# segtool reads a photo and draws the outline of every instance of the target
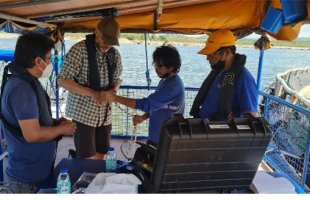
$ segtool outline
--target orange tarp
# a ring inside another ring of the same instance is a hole
[[[156,29],[154,29],[154,20],[155,12],[147,12],[143,13],[119,16],[117,19],[120,24],[122,30],[142,30],[155,31],[172,31],[193,34],[202,33],[206,33],[211,30],[218,29],[230,29],[235,30],[246,29],[250,29],[259,27],[262,18],[264,14],[265,1],[255,1],[225,0],[227,1],[214,2],[191,6],[182,7],[170,9],[165,9],[160,16],[160,19]],[[88,27],[94,28],[98,20],[94,20],[84,21],[75,23],[73,22],[63,24],[63,29],[72,29],[78,27]]]
[[[163,12],[160,16],[159,21],[156,26],[154,22],[156,18],[155,12],[149,12],[119,16],[117,19],[120,24],[122,31],[135,31],[164,32],[173,31],[188,34],[203,34],[218,29],[228,29],[239,32],[242,36],[242,31],[249,32],[247,30],[258,31],[262,20],[265,14],[266,2],[261,0],[251,0],[247,1],[233,0],[226,0],[222,1],[218,1],[202,4],[190,6],[167,9],[163,10]],[[274,38],[282,40],[293,40],[298,36],[302,22],[301,22],[293,26],[285,26],[276,34],[269,34]],[[63,26],[64,29],[82,29],[89,28],[94,29],[99,19],[85,21],[65,23]],[[277,8],[282,8],[279,0],[271,0],[271,5]]]
[[[282,4],[280,0],[179,0],[163,0],[161,6],[158,0],[136,0],[98,1],[74,0],[58,1],[57,6],[56,3],[50,3],[42,1],[24,2],[21,0],[17,0],[16,7],[14,3],[4,3],[0,0],[0,11],[2,6],[3,13],[0,12],[0,25],[6,22],[3,19],[11,20],[10,15],[16,17],[16,21],[27,23],[26,19],[42,21],[51,24],[56,23],[61,31],[84,32],[93,30],[96,26],[101,16],[98,15],[78,16],[79,13],[86,11],[90,12],[103,9],[114,7],[120,12],[117,18],[123,32],[176,32],[188,34],[207,34],[218,29],[229,29],[235,32],[239,36],[244,36],[252,32],[262,33],[260,26],[264,18],[269,5],[278,9],[282,9]],[[299,35],[300,28],[305,22],[298,22],[300,23],[283,26],[277,34],[269,34],[277,39],[284,40],[293,40]],[[309,21],[310,4],[310,0],[307,0],[308,15],[305,21]],[[77,16],[71,16],[70,13],[77,13]],[[42,23],[37,25],[42,28]],[[50,29],[54,32],[54,26]],[[158,10],[163,12],[157,13]],[[293,0],[289,3],[294,3]],[[46,22],[44,17],[47,18]]]

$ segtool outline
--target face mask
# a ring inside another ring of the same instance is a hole
[[[43,70],[39,67],[43,73],[42,72],[41,78],[49,78],[52,72],[53,68],[53,66],[51,62],[48,66],[43,60],[44,59],[41,59],[46,66],[47,67]]]
[[[220,69],[220,70],[224,68],[225,64],[225,61],[219,60],[217,63],[211,66],[212,70],[215,69]]]

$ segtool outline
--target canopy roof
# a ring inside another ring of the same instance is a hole
[[[106,0],[102,1],[96,0],[0,0],[0,29],[9,32],[20,32],[24,30],[34,30],[43,32],[47,26],[49,31],[60,30],[74,32],[81,32],[93,30],[101,17],[111,15],[117,15],[117,19],[123,32],[139,32],[143,31],[154,32],[176,32],[188,34],[207,34],[218,29],[229,29],[235,32],[239,36],[243,36],[253,32],[261,33],[260,26],[270,5],[276,8],[283,9],[280,0]],[[306,20],[283,27],[274,37],[283,40],[291,40],[297,37],[301,26],[304,22],[309,20],[309,8],[306,15]],[[310,8],[310,0],[297,0],[303,1],[306,7]]]

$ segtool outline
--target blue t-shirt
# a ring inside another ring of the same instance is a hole
[[[154,142],[158,143],[160,131],[162,124],[167,120],[173,117],[174,114],[183,114],[185,105],[185,91],[183,83],[179,76],[176,75],[167,79],[162,79],[159,84],[155,92],[146,98],[136,100],[136,109],[141,110],[150,114],[149,125],[149,139]]]
[[[239,75],[234,88],[234,92],[232,108],[233,117],[241,117],[244,112],[257,112],[257,89],[256,84],[254,79],[248,70],[244,68]],[[210,89],[206,96],[202,105],[199,113],[202,118],[211,118],[215,116],[219,112],[220,96],[220,89],[224,78],[226,73],[224,72],[217,76],[211,85]]]
[[[56,141],[30,143],[21,137],[17,137],[12,134],[2,125],[3,131],[8,144],[9,160],[7,170],[7,174],[11,177],[24,182],[31,183],[37,183],[44,180],[52,170],[56,147]],[[1,104],[4,117],[11,125],[19,126],[18,120],[35,119],[39,119],[39,111],[36,94],[29,83],[17,77],[11,77],[6,84],[2,97]],[[43,119],[44,126],[49,126],[53,125],[52,117],[48,119]]]
[[[0,160],[0,181],[3,181],[3,160]],[[1,144],[0,146],[0,155],[3,153],[2,150]]]

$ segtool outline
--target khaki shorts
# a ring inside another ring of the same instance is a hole
[[[93,156],[97,153],[104,154],[106,154],[110,145],[110,140],[112,125],[103,125],[99,127],[94,127],[83,124],[75,121],[77,125],[77,129],[74,135],[74,141],[76,149],[76,154],[77,158],[87,158]]]

